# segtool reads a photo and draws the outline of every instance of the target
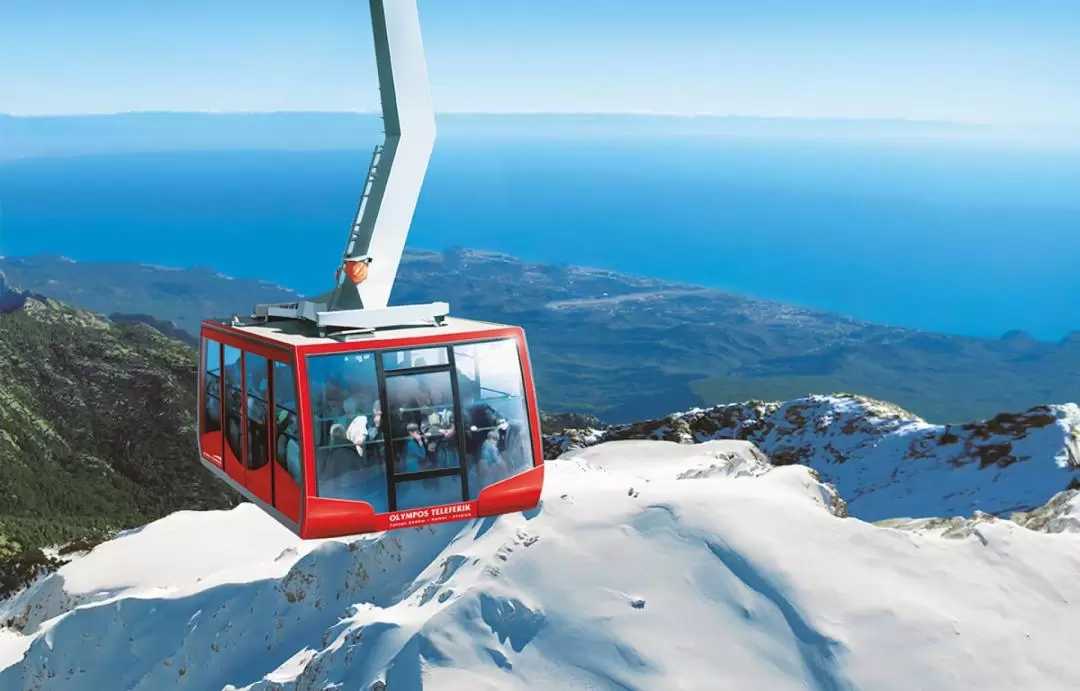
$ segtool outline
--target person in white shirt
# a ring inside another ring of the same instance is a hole
[[[354,445],[357,452],[362,458],[365,454],[365,444],[368,428],[368,420],[367,416],[362,414],[357,415],[357,403],[355,398],[351,397],[345,400],[344,405],[345,416],[349,421],[346,428],[345,435],[346,439]]]

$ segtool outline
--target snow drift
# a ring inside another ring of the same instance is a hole
[[[1056,517],[1076,510],[1071,494],[1031,521],[1065,532],[1039,532],[983,515],[961,532],[932,522],[885,528],[846,517],[842,500],[806,466],[771,467],[753,445],[733,440],[683,446],[653,440],[605,443],[550,463],[542,506],[534,512],[350,539],[300,543],[249,504],[225,513],[178,513],[102,545],[0,606],[0,617],[19,629],[0,634],[0,690],[319,689],[793,689],[1080,689],[1080,666],[1071,648],[1080,632],[1080,535]]]

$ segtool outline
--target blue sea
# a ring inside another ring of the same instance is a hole
[[[531,260],[592,266],[704,285],[886,323],[947,332],[996,337],[1011,329],[1025,329],[1040,339],[1055,340],[1080,327],[1080,153],[1004,146],[667,137],[601,141],[439,141],[408,243],[417,248],[471,247],[502,251]],[[0,163],[0,255],[61,254],[79,260],[125,260],[175,266],[209,265],[227,275],[265,279],[312,294],[330,285],[371,156],[367,150],[322,152],[191,152],[26,159]]]

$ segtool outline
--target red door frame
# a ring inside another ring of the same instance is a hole
[[[271,451],[273,506],[284,515],[299,525],[303,511],[303,486],[297,484],[277,457],[277,408],[279,397],[273,378],[270,383],[271,398],[269,415],[271,419]],[[297,363],[293,360],[270,360],[272,377],[279,362],[287,366],[291,371],[293,382],[292,396],[298,400],[297,383]],[[302,433],[297,442],[301,450],[301,477],[303,478],[304,457]],[[297,411],[299,432],[304,427]],[[285,456],[282,460],[287,462],[288,445],[286,443]]]
[[[301,493],[306,504],[310,498],[317,498],[317,485],[314,442],[313,420],[310,408],[310,392],[306,357],[302,348],[298,350],[295,366],[297,394],[296,408],[300,421],[299,427],[300,437],[300,444],[303,451],[302,458],[302,470],[301,474],[304,481]]]

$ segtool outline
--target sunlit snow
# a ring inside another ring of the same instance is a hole
[[[719,441],[697,445],[628,441],[605,443],[549,463],[542,507],[534,512],[345,540],[301,543],[249,505],[220,513],[179,513],[106,543],[0,607],[0,620],[18,616],[24,633],[0,632],[0,691],[39,689],[372,689],[487,689],[839,690],[1080,689],[1080,666],[1071,648],[1080,635],[1080,533],[1039,533],[1000,519],[980,523],[967,538],[946,538],[931,529],[899,531],[844,517],[834,492],[804,466],[769,467],[750,443]]]

